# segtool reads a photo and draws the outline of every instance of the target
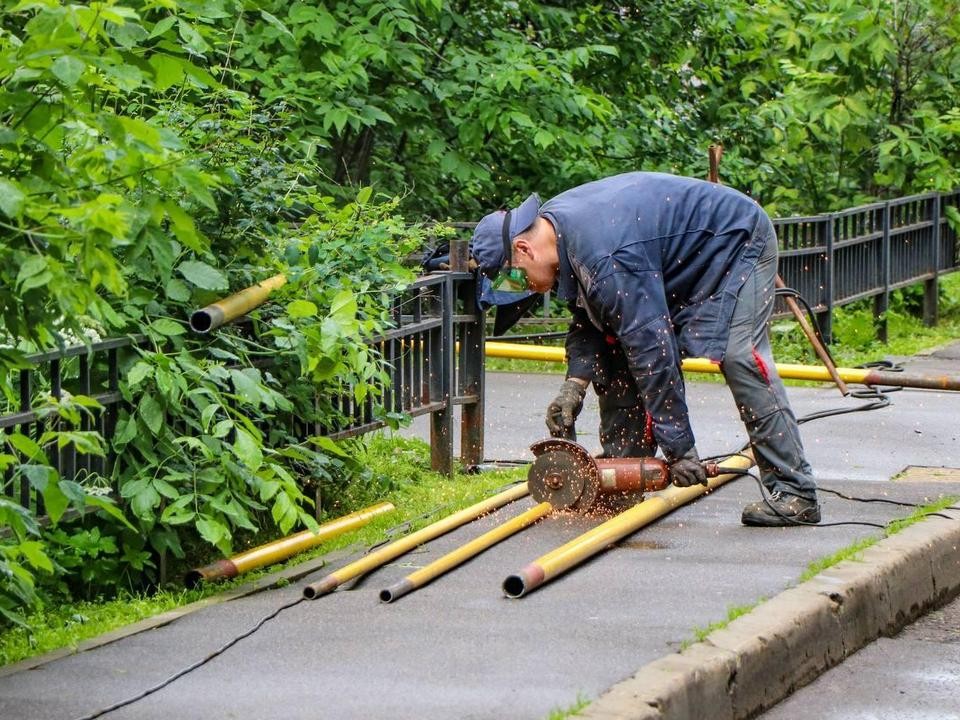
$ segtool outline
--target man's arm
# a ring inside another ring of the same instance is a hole
[[[669,462],[674,462],[693,451],[695,442],[686,406],[683,377],[680,368],[681,361],[660,275],[653,272],[631,272],[623,270],[599,273],[591,288],[590,304],[602,310],[603,320],[618,337],[645,408],[652,418],[654,437]]]

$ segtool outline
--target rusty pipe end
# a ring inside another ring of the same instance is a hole
[[[203,567],[192,569],[185,574],[184,581],[187,588],[193,589],[200,585],[202,582],[229,579],[237,576],[239,572],[235,564],[229,559],[222,559]]]
[[[340,583],[334,575],[329,575],[319,581],[305,586],[303,590],[303,598],[310,600],[314,599],[330,593],[338,587]]]
[[[520,598],[545,582],[545,571],[538,563],[530,563],[518,573],[508,576],[504,581],[502,587],[505,596],[512,599]]]
[[[190,328],[195,332],[201,334],[207,333],[221,326],[225,320],[225,315],[223,309],[217,305],[211,305],[204,308],[197,310],[191,314],[189,322]]]
[[[394,601],[414,590],[416,586],[407,578],[404,579],[387,588],[380,591],[379,596],[380,601],[384,603],[389,603]]]

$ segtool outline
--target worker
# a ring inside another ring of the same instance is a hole
[[[671,481],[679,487],[707,482],[687,412],[681,362],[683,356],[704,356],[719,364],[745,426],[768,498],[745,506],[741,518],[745,525],[778,526],[821,521],[813,472],[805,457],[797,423],[774,365],[767,327],[774,307],[778,244],[771,220],[755,201],[734,189],[700,180],[659,173],[630,172],[573,187],[543,204],[532,194],[519,207],[486,215],[476,226],[471,250],[481,272],[500,290],[545,292],[555,287],[558,298],[570,303],[573,315],[566,341],[568,371],[555,400],[548,407],[546,421],[553,436],[569,436],[591,382],[599,397],[601,413],[600,437],[605,456],[653,456],[658,446],[670,468]]]

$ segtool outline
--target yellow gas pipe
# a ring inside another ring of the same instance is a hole
[[[379,597],[382,602],[389,603],[419,588],[485,550],[535,523],[553,510],[549,502],[543,502],[507,521],[422,568],[410,574],[400,581],[381,591]]]
[[[306,530],[257,547],[248,551],[229,558],[220,560],[209,565],[191,570],[186,574],[185,583],[190,588],[197,586],[200,582],[232,578],[253,569],[277,563],[332,538],[367,524],[375,517],[395,510],[391,503],[384,502],[338,518],[320,525],[317,532]]]
[[[846,382],[874,386],[907,387],[944,390],[960,390],[960,378],[948,376],[928,376],[861,368],[836,368],[839,377]],[[496,342],[485,342],[485,356],[553,362],[565,362],[565,352],[563,347],[538,346]],[[826,367],[778,363],[775,367],[780,378],[815,381],[834,382],[833,378]],[[688,358],[682,361],[682,369],[687,372],[720,373],[719,365],[705,358]]]
[[[286,283],[287,279],[284,274],[278,274],[196,311],[190,317],[190,328],[199,333],[207,333],[263,304],[272,292]]]
[[[307,599],[313,599],[329,593],[345,582],[362,575],[404,554],[410,550],[485,514],[527,495],[529,491],[525,482],[452,514],[440,520],[398,540],[328,575],[319,581],[306,586],[303,591],[303,596]]]
[[[515,574],[507,577],[503,584],[503,593],[510,598],[519,598],[545,583],[676,508],[738,476],[732,472],[709,479],[709,486],[697,485],[683,488],[671,487],[656,494],[648,495],[643,501],[560,547],[540,557]],[[753,458],[738,455],[726,459],[721,466],[746,470],[753,465]]]

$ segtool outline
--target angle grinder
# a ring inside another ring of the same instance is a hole
[[[549,502],[557,510],[567,509],[585,513],[594,507],[601,496],[619,494],[626,500],[633,503],[641,501],[644,493],[662,490],[670,484],[669,467],[663,460],[650,457],[620,458],[593,458],[583,446],[569,440],[553,438],[537,442],[530,447],[536,458],[528,473],[528,486],[530,494],[537,502]],[[708,477],[716,476],[718,472],[716,464],[706,463],[704,467]]]

